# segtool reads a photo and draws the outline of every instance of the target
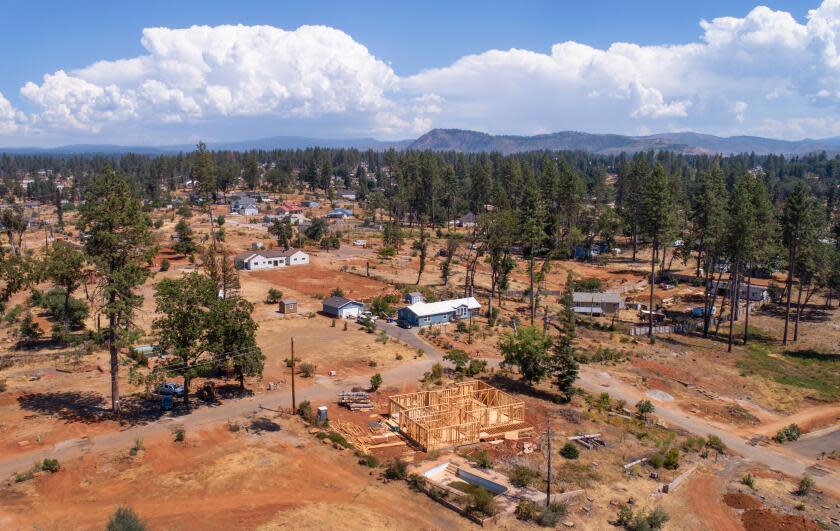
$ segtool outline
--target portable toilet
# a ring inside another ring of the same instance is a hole
[[[328,418],[327,412],[328,410],[327,406],[319,406],[317,409],[317,418],[319,423],[323,423],[327,422]]]

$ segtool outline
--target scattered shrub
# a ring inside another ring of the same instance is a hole
[[[478,513],[487,516],[491,516],[495,515],[497,510],[493,494],[481,487],[476,487],[471,489],[470,498],[470,503],[468,509],[471,512]]]
[[[638,414],[642,419],[646,419],[648,414],[652,413],[655,409],[654,405],[648,400],[642,400],[635,405]]]
[[[376,372],[370,379],[370,391],[373,392],[377,391],[382,384],[383,383],[381,374]]]
[[[15,475],[14,480],[17,483],[25,482],[34,478],[34,474],[30,471],[30,472],[19,473]]]
[[[723,455],[726,451],[726,446],[720,438],[716,435],[710,434],[707,439],[706,443],[706,447],[714,450]]]
[[[185,430],[183,429],[177,429],[175,432],[175,439],[174,437],[175,442],[183,442],[185,439]]]
[[[797,494],[802,495],[808,495],[814,486],[814,480],[809,476],[805,474],[799,482],[797,490]]]
[[[648,458],[648,462],[654,469],[658,469],[663,466],[665,461],[665,457],[661,453],[657,452],[652,455]]]
[[[525,521],[529,521],[536,520],[539,515],[539,511],[535,502],[529,499],[524,499],[524,498],[519,501],[514,513],[517,519]]]
[[[325,437],[335,444],[340,446],[344,448],[351,448],[352,445],[340,434],[335,432],[329,432]]]
[[[312,377],[315,373],[317,365],[307,362],[299,364],[299,368],[301,376],[307,378]]]
[[[676,448],[670,448],[665,454],[663,466],[669,470],[676,470],[679,466],[679,450]]]
[[[786,442],[798,440],[801,435],[801,430],[797,424],[791,424],[776,432],[778,433],[774,436],[774,440],[779,443],[782,444]]]
[[[279,303],[283,296],[283,292],[275,288],[269,288],[265,301],[266,304],[275,304]]]
[[[407,468],[407,464],[403,461],[399,459],[394,459],[386,466],[384,474],[387,479],[396,480],[406,479]]]
[[[572,442],[568,442],[560,449],[560,455],[567,459],[573,460],[579,458],[579,450]]]
[[[478,466],[482,468],[489,469],[493,468],[493,464],[488,452],[486,449],[481,449],[475,457],[475,461]]]
[[[755,481],[753,476],[749,473],[747,475],[741,478],[740,483],[748,487],[753,490],[755,490]]]
[[[548,508],[544,509],[538,520],[538,522],[541,526],[555,528],[559,519],[566,515],[567,511],[566,505],[561,503],[550,503]]]
[[[371,468],[376,468],[379,464],[379,460],[375,456],[368,454],[362,454],[359,458],[358,464]]]
[[[159,269],[161,272],[165,272],[169,270],[171,265],[169,260],[165,258],[161,261]]]
[[[45,458],[41,465],[41,469],[46,472],[55,473],[60,470],[60,465],[58,459],[49,458]]]
[[[519,487],[526,487],[535,479],[540,476],[538,472],[526,466],[516,465],[512,471],[510,480],[513,485]]]
[[[310,423],[314,423],[315,417],[313,410],[309,401],[302,401],[297,408],[297,413],[301,418]]]
[[[105,531],[145,531],[145,526],[142,522],[137,514],[129,507],[119,506],[109,520]]]
[[[131,456],[135,456],[139,451],[143,449],[143,439],[140,437],[136,437],[135,440],[134,446],[130,449],[130,454]]]
[[[424,489],[426,485],[426,481],[424,477],[418,474],[412,474],[408,477],[407,481],[409,485],[413,490],[420,491]]]

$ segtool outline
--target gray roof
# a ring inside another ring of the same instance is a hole
[[[596,292],[573,292],[573,303],[581,303],[585,302],[590,303],[620,303],[622,300],[621,294],[608,292],[604,293]]]
[[[282,299],[281,301],[282,303],[287,305],[290,304],[297,304],[297,303],[296,299],[290,298],[286,298],[288,299]]]
[[[412,292],[408,293],[409,296],[414,297],[422,297],[422,293],[418,292],[414,291],[416,292]]]
[[[343,297],[332,296],[328,298],[323,301],[323,305],[332,308],[339,309],[349,304],[355,304],[363,307],[364,305],[360,302],[350,299]]]

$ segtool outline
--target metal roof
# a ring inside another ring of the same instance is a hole
[[[481,307],[480,303],[473,297],[463,298],[430,303],[422,302],[415,303],[405,308],[419,317],[429,316],[452,312],[457,308],[462,306],[466,306],[471,310],[475,310]]]

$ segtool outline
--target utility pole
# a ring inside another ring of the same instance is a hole
[[[551,462],[552,453],[551,444],[551,420],[549,416],[548,420],[547,435],[548,445],[547,468],[547,476],[546,499],[546,508],[548,508],[550,504],[551,488],[551,473],[552,469]]]
[[[292,407],[293,415],[296,410],[295,387],[295,369],[294,346],[294,339],[292,336],[291,341],[291,385],[292,403]]]

